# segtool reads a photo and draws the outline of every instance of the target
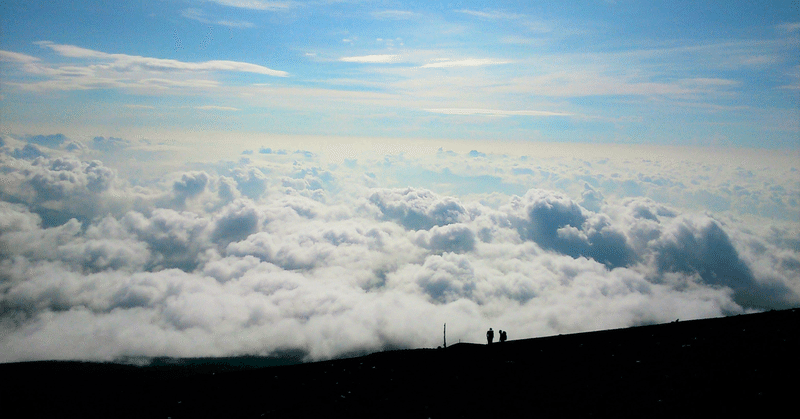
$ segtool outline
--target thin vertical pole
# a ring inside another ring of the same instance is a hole
[[[442,347],[446,348],[446,322],[444,325],[443,335],[444,341],[444,346]]]

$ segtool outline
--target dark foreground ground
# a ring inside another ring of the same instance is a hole
[[[257,359],[170,363],[162,360],[148,367],[74,362],[35,362],[0,365],[1,394],[0,415],[8,418],[65,417],[218,418],[303,417],[392,417],[415,418],[466,417],[747,417],[783,417],[796,414],[800,349],[800,309],[507,342],[493,345],[457,344],[444,349],[424,349],[381,352],[363,357],[296,365],[260,367]]]

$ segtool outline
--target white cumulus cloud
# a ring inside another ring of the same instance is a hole
[[[780,205],[796,211],[799,186],[796,167],[759,171],[760,166],[735,163],[731,157],[714,162],[695,153],[678,158],[623,156],[585,146],[583,156],[548,157],[545,147],[536,148],[540,155],[515,156],[486,150],[429,152],[407,159],[402,151],[354,156],[348,165],[326,162],[324,152],[287,151],[252,154],[246,160],[174,165],[171,173],[143,175],[164,162],[138,161],[139,171],[132,171],[114,156],[137,147],[137,142],[109,136],[75,140],[59,134],[2,139],[0,154],[0,361],[67,359],[115,360],[121,357],[263,355],[289,350],[303,351],[309,360],[392,347],[439,346],[443,322],[454,340],[478,342],[487,327],[507,329],[512,339],[792,307],[800,303],[800,236],[796,217],[767,217]],[[707,206],[724,197],[732,203],[716,211]],[[748,197],[746,209],[733,204],[734,196]],[[93,147],[69,147],[80,140]],[[726,178],[705,176],[710,170]]]

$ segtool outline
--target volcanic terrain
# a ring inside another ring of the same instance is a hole
[[[797,388],[792,384],[800,371],[800,308],[727,317],[510,341],[490,345],[460,343],[444,348],[387,351],[359,357],[284,366],[299,361],[299,353],[282,359],[253,357],[183,360],[157,359],[144,366],[104,363],[51,361],[1,364],[0,375],[3,379],[3,417],[54,417],[155,418],[366,417],[438,418],[449,417],[705,417],[775,417],[791,409]]]

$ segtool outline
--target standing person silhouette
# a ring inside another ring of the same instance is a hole
[[[499,330],[499,342],[504,342],[507,340],[507,336],[506,331]]]
[[[494,336],[494,332],[493,331],[490,327],[486,334],[488,345],[492,344]]]

